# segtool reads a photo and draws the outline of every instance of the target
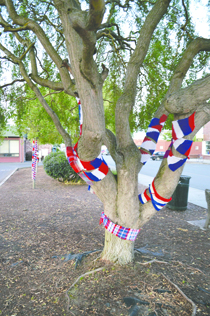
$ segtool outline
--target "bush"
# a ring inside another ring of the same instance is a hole
[[[65,155],[64,152],[58,151],[60,152],[52,152],[46,156],[45,157],[43,161],[43,165],[45,166],[48,161],[54,157],[59,157],[57,156],[61,154],[63,157],[63,153],[65,157]]]
[[[46,156],[43,162],[44,168],[46,173],[50,176],[55,179],[58,179],[58,181],[65,182],[63,181],[79,182],[81,179],[77,173],[73,170],[69,164],[64,152],[60,151],[58,152],[53,152]]]

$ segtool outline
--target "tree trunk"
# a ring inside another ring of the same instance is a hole
[[[106,260],[112,262],[118,263],[122,265],[129,263],[134,260],[134,242],[132,241],[124,240],[110,233],[109,231],[105,230],[105,241],[104,248],[102,254],[102,260]]]
[[[206,200],[208,208],[207,211],[207,218],[205,223],[204,228],[208,229],[208,227],[210,224],[210,190],[206,189],[205,192]]]

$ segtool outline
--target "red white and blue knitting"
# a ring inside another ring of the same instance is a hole
[[[77,153],[78,141],[74,147],[67,146],[66,149],[66,155],[69,162],[69,163],[73,169],[88,185],[93,185],[92,181],[93,181],[97,182],[102,180],[107,174],[109,170],[107,164],[100,153],[98,157],[91,161],[81,161]],[[76,97],[79,108],[79,112],[80,132],[80,136],[82,133],[82,129],[83,119],[82,108],[81,103],[79,98],[77,98]]]
[[[37,140],[35,140],[34,142],[33,140],[32,155],[32,179],[35,180],[36,178],[36,167],[38,160],[38,147]]]
[[[179,168],[185,163],[188,158],[179,158],[173,155],[172,150],[173,149],[171,149],[167,158],[167,161],[169,169],[174,172],[175,171]]]
[[[102,212],[99,224],[103,224],[105,228],[106,229],[111,233],[122,239],[126,240],[135,241],[136,238],[140,230],[141,229],[133,229],[124,227],[116,224],[112,222],[111,221],[104,213],[105,212]]]
[[[167,118],[167,117],[164,113],[159,119],[157,118],[153,118],[150,123],[145,137],[142,144],[140,149],[141,155],[141,163],[145,164],[150,158],[150,157],[154,152],[156,148],[156,144],[158,140],[160,133],[164,125]]]
[[[154,208],[158,211],[164,207],[172,198],[167,199],[163,197],[160,196],[157,192],[154,185],[154,179],[151,185],[149,185],[149,190],[150,196],[146,193],[147,189],[141,194],[139,195],[139,199],[142,204],[144,204],[149,201],[151,200],[152,203]]]
[[[174,148],[181,154],[182,154],[188,157],[192,146],[193,142],[192,140],[188,140],[181,138],[180,139],[176,139],[173,143]]]
[[[157,143],[159,136],[167,118],[167,117],[164,113],[159,119],[157,118],[153,118],[150,123],[148,127],[148,129],[146,135],[152,139]]]
[[[172,122],[172,137],[174,140],[182,138],[183,136],[187,136],[188,135],[194,130],[195,126],[195,121],[194,123],[195,115],[195,111],[192,115],[187,118],[182,119],[175,121]]]
[[[167,156],[168,167],[174,172],[184,164],[189,156],[193,141],[184,139],[183,136],[187,136],[188,135],[194,130],[195,126],[194,119],[195,115],[195,111],[190,117],[172,122],[172,138],[173,136],[172,142],[169,147],[169,148],[164,157],[165,159]],[[179,158],[174,156],[172,152],[172,144],[176,150],[177,151],[181,154],[186,156],[186,158]]]
[[[174,172],[175,171],[179,168],[186,162],[187,158],[179,158],[174,156],[172,152],[172,145],[173,145],[175,141],[172,140],[171,145],[170,143],[169,147],[165,153],[164,157],[162,158],[167,158],[167,161],[169,169]]]

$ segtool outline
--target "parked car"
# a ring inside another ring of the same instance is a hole
[[[157,151],[159,152],[155,152],[152,156],[151,159],[154,160],[158,160],[163,159],[163,158],[165,154],[165,152],[163,152]]]

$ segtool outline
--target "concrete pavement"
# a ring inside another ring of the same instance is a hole
[[[15,173],[18,169],[23,168],[28,168],[32,166],[32,162],[30,161],[26,161],[22,163],[0,163],[0,186],[4,184],[11,175]],[[39,161],[38,166],[42,165],[42,162],[40,162]]]

